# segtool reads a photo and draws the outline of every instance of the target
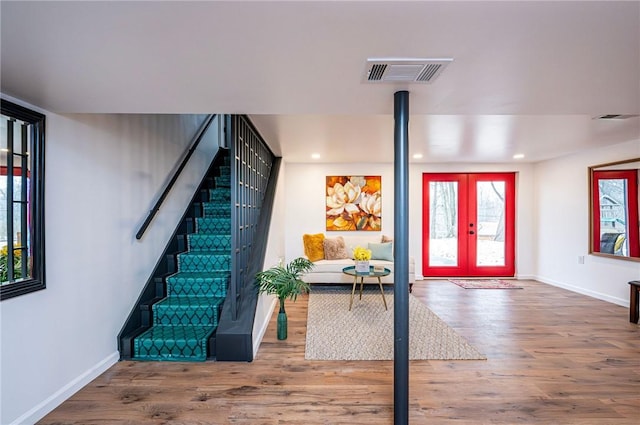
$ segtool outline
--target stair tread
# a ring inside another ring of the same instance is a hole
[[[188,243],[191,250],[194,249],[209,248],[215,250],[225,249],[230,250],[231,242],[231,235],[219,233],[220,234],[202,233],[196,233],[188,235]]]
[[[193,255],[230,255],[232,249],[228,248],[221,248],[218,250],[211,250],[211,247],[204,247],[200,248],[194,247],[178,255],[184,255],[188,254]]]
[[[196,218],[196,222],[200,222],[203,224],[209,224],[213,223],[220,224],[228,224],[232,221],[230,217],[212,216],[203,216],[205,217],[200,217]]]
[[[212,296],[194,295],[190,294],[188,295],[175,295],[167,297],[155,304],[154,307],[158,306],[175,307],[179,306],[190,307],[206,307],[219,305],[224,302],[224,298]]]
[[[205,202],[203,202],[201,206],[206,212],[206,210],[213,211],[211,210],[219,211],[223,211],[231,213],[231,208],[230,199],[226,199],[221,201],[215,199]]]
[[[223,277],[228,277],[231,271],[228,270],[221,270],[217,272],[190,271],[181,271],[174,274],[168,277],[167,279],[176,278],[184,278],[207,279],[214,279]],[[221,276],[217,276],[213,273],[219,273]]]
[[[191,271],[179,272],[167,277],[167,293],[171,296],[175,296],[180,297],[186,295],[216,297],[226,297],[230,276],[230,270],[219,270],[213,272]]]
[[[210,256],[226,256],[230,257],[231,255],[230,251],[228,250],[219,250],[221,251],[207,249],[209,250],[195,251],[188,251],[178,254],[180,256],[201,256],[205,255]]]
[[[136,338],[139,344],[144,344],[144,341],[156,341],[161,340],[169,342],[180,341],[190,341],[193,343],[199,343],[209,337],[214,331],[217,326],[209,325],[161,325],[157,324],[152,327]]]

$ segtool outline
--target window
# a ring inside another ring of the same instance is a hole
[[[45,288],[44,236],[44,150],[45,116],[41,114],[2,99],[0,122],[0,300],[6,299],[36,291]]]
[[[592,176],[592,215],[593,219],[592,226],[592,251],[624,257],[640,257],[640,250],[638,220],[638,171],[634,169],[628,170],[609,170],[593,171]]]

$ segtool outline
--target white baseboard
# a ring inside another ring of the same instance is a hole
[[[544,277],[537,276],[532,278],[543,283],[562,288],[567,290],[585,295],[601,300],[615,304],[625,307],[629,308],[629,301],[626,299],[622,299],[598,292],[578,287],[551,279],[544,278]]]
[[[268,310],[266,317],[261,319],[262,320],[256,332],[255,326],[254,325],[253,340],[252,339],[253,346],[253,357],[255,358],[259,349],[260,344],[268,327],[269,322],[272,315],[276,307],[277,303],[277,298],[274,297]]]
[[[48,414],[78,391],[111,367],[119,360],[119,352],[116,351],[61,388],[49,397],[28,411],[13,421],[10,425],[17,425],[34,424]]]

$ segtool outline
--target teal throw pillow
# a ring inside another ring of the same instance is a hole
[[[389,243],[369,243],[368,246],[372,253],[371,259],[392,261],[394,260],[393,255],[393,245],[390,241]]]

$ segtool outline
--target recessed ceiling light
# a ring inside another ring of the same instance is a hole
[[[521,153],[519,154],[515,154],[513,155],[513,159],[521,159],[525,157],[525,155]]]
[[[316,153],[313,153],[311,156],[312,159],[320,159],[320,154]]]
[[[419,153],[417,153],[412,156],[414,160],[415,159],[422,159],[423,157],[423,155]]]

